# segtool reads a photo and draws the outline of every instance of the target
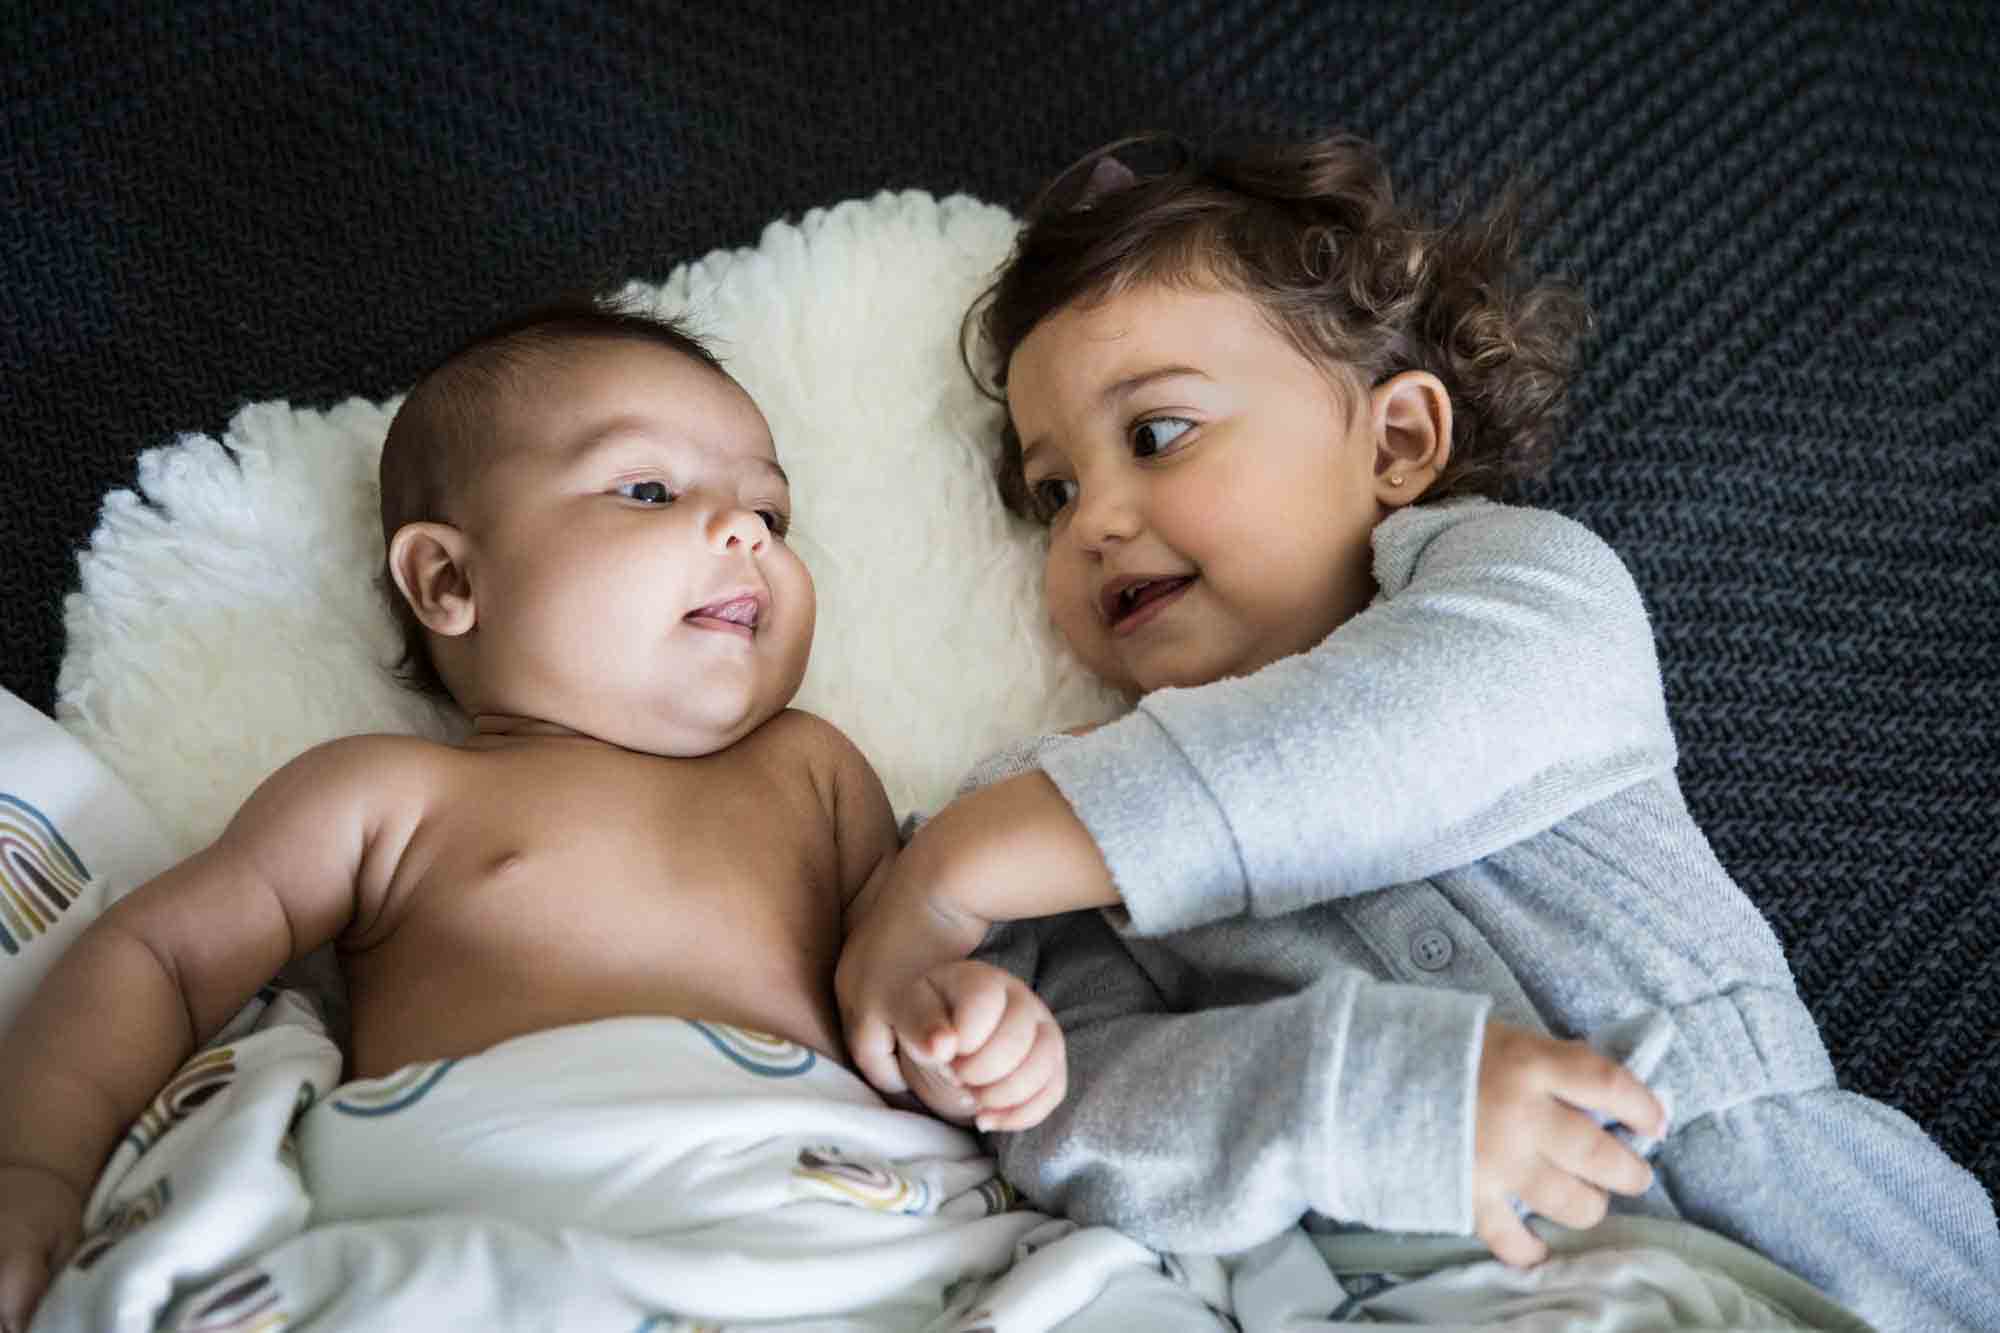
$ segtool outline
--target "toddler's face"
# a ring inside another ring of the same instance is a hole
[[[1110,683],[1133,694],[1244,674],[1316,644],[1374,596],[1370,532],[1387,511],[1376,500],[1376,448],[1364,395],[1344,395],[1244,295],[1147,284],[1091,305],[1067,306],[1041,322],[1018,347],[1009,364],[1008,408],[1023,444],[1025,481],[1051,531],[1044,583],[1054,623],[1087,665]]]
[[[728,378],[667,348],[643,342],[602,340],[563,349],[538,380],[501,410],[492,459],[457,507],[476,610],[471,647],[482,692],[477,711],[545,720],[633,749],[675,755],[703,754],[729,745],[786,706],[802,680],[814,628],[816,603],[810,573],[782,538],[792,508],[766,420],[745,392]]]

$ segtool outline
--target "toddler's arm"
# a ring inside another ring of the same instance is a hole
[[[1100,849],[1137,931],[1153,935],[1242,914],[1274,915],[1462,866],[1532,835],[1631,784],[1670,772],[1676,759],[1651,634],[1637,589],[1613,550],[1586,529],[1557,514],[1474,501],[1401,512],[1376,530],[1376,568],[1383,596],[1316,647],[1247,677],[1149,694],[1132,714],[1042,756],[1041,765]]]
[[[1380,1229],[1477,1234],[1508,1262],[1532,1262],[1541,1252],[1508,1203],[1514,1197],[1559,1220],[1587,1225],[1603,1213],[1603,1190],[1638,1192],[1649,1170],[1630,1150],[1553,1094],[1651,1130],[1660,1108],[1635,1078],[1593,1051],[1488,1021],[1485,997],[1376,982],[1356,972],[1335,973],[1302,992],[1258,1003],[1174,1015],[1100,915],[1081,914],[998,929],[981,955],[1033,980],[1063,1026],[1071,1054],[1070,1093],[1040,1126],[993,1140],[1006,1175],[1040,1204],[1082,1222],[1111,1224],[1160,1249],[1224,1253],[1249,1247],[1297,1221],[1307,1210]]]
[[[334,938],[356,914],[357,896],[378,902],[396,859],[383,855],[382,799],[395,800],[399,783],[375,761],[384,737],[319,746],[277,772],[257,790],[215,844],[135,890],[91,925],[42,982],[0,1046],[0,1251],[0,1325],[21,1328],[75,1238],[83,1204],[111,1147],[172,1072],[287,962]]]
[[[1033,758],[1039,769],[995,782],[952,803],[915,837],[889,890],[906,905],[881,923],[910,922],[923,910],[949,929],[930,943],[899,941],[907,962],[915,946],[929,959],[969,947],[988,923],[1122,903],[1137,931],[1153,935],[1239,915],[1276,915],[1463,865],[1520,840],[1635,782],[1671,771],[1675,756],[1648,623],[1634,584],[1613,551],[1583,527],[1552,513],[1481,503],[1402,513],[1378,529],[1378,567],[1385,596],[1313,649],[1244,677],[1149,694],[1131,714],[1081,737],[1051,741]]]

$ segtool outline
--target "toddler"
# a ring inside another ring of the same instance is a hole
[[[1087,734],[1043,738],[987,763],[876,884],[841,962],[838,989],[856,1063],[880,1086],[947,1086],[958,1043],[953,1005],[920,982],[927,964],[984,949],[1048,1000],[1069,1043],[1069,1096],[1042,1125],[997,1140],[1002,1168],[1039,1203],[1168,1249],[1244,1251],[1300,1221],[1479,1236],[1501,1260],[1530,1265],[1548,1252],[1523,1213],[1582,1229],[1618,1210],[1698,1224],[1763,1252],[1884,1329],[2000,1329],[2000,1232],[1983,1189],[1898,1111],[1842,1090],[1771,928],[1714,857],[1683,803],[1650,628],[1634,582],[1606,544],[1566,517],[1497,502],[1502,486],[1544,464],[1587,313],[1567,289],[1517,280],[1517,204],[1436,226],[1397,204],[1377,155],[1357,140],[1333,137],[1132,171],[1114,144],[1062,175],[1037,203],[1010,259],[975,311],[1007,410],[998,485],[1010,507],[1047,525],[1045,592],[1054,623],[1085,665],[1136,701],[1130,713]]]
[[[816,614],[812,577],[785,539],[792,501],[764,416],[706,349],[671,324],[587,302],[535,310],[475,341],[421,379],[393,420],[380,463],[386,558],[416,677],[454,699],[472,725],[459,745],[386,734],[346,738],[311,749],[264,781],[213,845],[131,893],[91,927],[38,989],[0,1051],[0,1327],[21,1328],[75,1238],[83,1203],[112,1145],[175,1069],[290,959],[335,942],[353,1026],[346,1075],[373,1079],[414,1063],[472,1054],[528,1032],[618,1015],[673,1015],[760,1030],[844,1059],[831,982],[847,903],[894,855],[897,834],[883,787],[858,750],[831,724],[787,707],[805,672]],[[1046,1018],[1040,1002],[1009,977],[988,1017],[999,1033]],[[941,978],[947,993],[983,963]]]

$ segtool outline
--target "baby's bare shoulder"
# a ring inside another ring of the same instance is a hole
[[[407,806],[440,790],[447,782],[453,748],[418,736],[369,734],[338,738],[310,747],[271,774],[247,801],[236,822],[239,828],[273,820],[283,821],[297,813],[363,812],[384,802]]]
[[[292,760],[279,773],[294,771],[320,781],[340,783],[436,779],[450,768],[454,756],[461,753],[456,747],[413,735],[374,733],[346,736],[315,745]]]
[[[773,717],[755,732],[757,738],[788,760],[804,759],[830,777],[858,768],[868,768],[867,761],[859,748],[838,726],[824,718],[802,709],[788,708]]]

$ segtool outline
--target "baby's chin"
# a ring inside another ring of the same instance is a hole
[[[625,739],[604,738],[624,748],[671,758],[697,758],[723,751],[747,737],[784,710],[790,701],[789,696],[775,704],[761,703],[738,714],[719,716],[672,716],[652,719],[647,726],[616,729],[627,733]]]
[[[711,699],[709,709],[690,710],[683,699],[629,707],[605,707],[601,701],[568,707],[552,701],[542,708],[519,706],[514,710],[484,712],[473,716],[471,730],[475,736],[519,738],[564,737],[597,741],[620,749],[670,758],[697,758],[723,751],[756,731],[790,705],[790,692],[775,701],[757,698],[734,701]]]

